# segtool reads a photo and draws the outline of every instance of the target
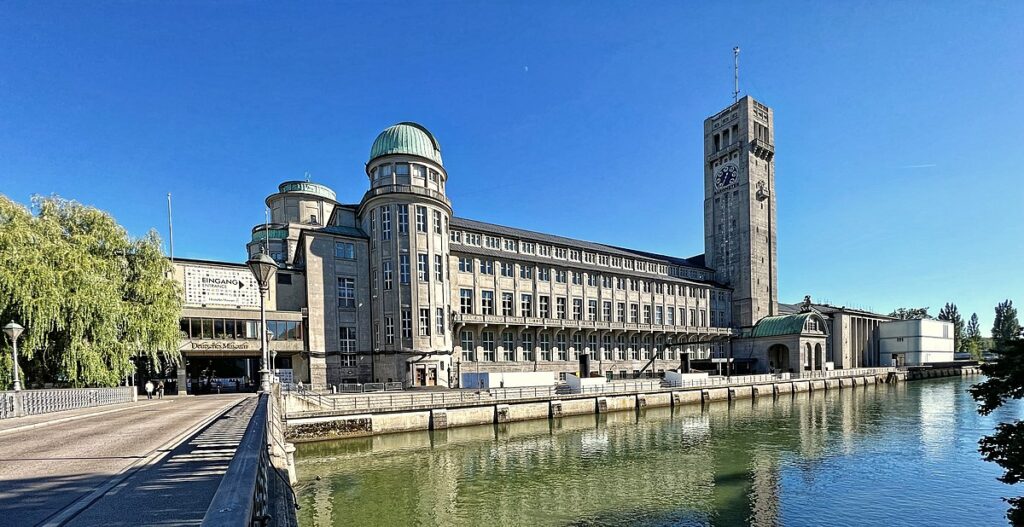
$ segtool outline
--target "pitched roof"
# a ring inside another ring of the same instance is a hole
[[[685,258],[675,257],[592,242],[488,223],[465,218],[453,217],[451,221],[451,226],[470,229],[504,236],[531,240],[600,252],[607,254],[633,258],[638,257],[704,270],[712,270],[704,265],[704,255],[691,258]]]

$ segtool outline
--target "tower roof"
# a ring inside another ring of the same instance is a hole
[[[378,157],[393,154],[407,154],[422,157],[443,165],[438,141],[427,129],[418,123],[410,122],[401,122],[386,129],[379,134],[372,145],[369,160],[372,161]]]

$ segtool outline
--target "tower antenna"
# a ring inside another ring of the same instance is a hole
[[[738,46],[733,48],[734,56],[734,102],[738,102],[739,88],[739,57],[740,49]]]

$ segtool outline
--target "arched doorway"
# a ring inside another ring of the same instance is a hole
[[[802,356],[802,362],[803,370],[813,370],[815,364],[811,343],[805,343],[804,348],[804,352]]]
[[[814,356],[815,356],[816,363],[821,371],[825,371],[826,367],[825,368],[826,359],[825,352],[823,347],[819,342],[815,346]]]
[[[769,347],[768,351],[769,371],[772,372],[785,372],[790,370],[789,348],[782,344],[775,344]]]

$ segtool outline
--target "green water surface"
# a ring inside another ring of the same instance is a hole
[[[930,380],[788,396],[777,401],[763,400],[629,412],[399,434],[297,445],[301,526],[418,525],[457,526],[506,525],[551,526],[574,525],[900,525],[971,526],[1006,525],[1003,497],[1024,491],[997,482],[1000,468],[979,458],[976,442],[1000,420],[1022,417],[1022,404],[1015,403],[982,418],[966,390],[979,377]]]

